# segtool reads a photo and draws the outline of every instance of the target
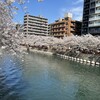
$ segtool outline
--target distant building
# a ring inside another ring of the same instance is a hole
[[[24,33],[30,35],[39,35],[43,36],[48,35],[48,19],[44,18],[40,16],[39,16],[25,15],[24,18]]]
[[[20,32],[23,32],[24,30],[24,26],[21,24],[16,24],[16,30]]]
[[[51,24],[48,24],[48,35],[51,36]]]
[[[82,34],[88,34],[89,33],[93,35],[100,35],[100,0],[84,0],[84,4],[83,17],[82,30]]]
[[[21,24],[16,24],[16,30],[19,30],[21,26]]]
[[[65,36],[77,35],[81,35],[81,26],[82,22],[74,20],[72,20],[72,14],[68,13],[64,15],[66,16],[62,19],[61,18],[58,20],[57,20],[53,23],[49,25],[49,35],[59,38],[63,38]]]

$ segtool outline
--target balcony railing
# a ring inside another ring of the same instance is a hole
[[[100,13],[100,10],[96,10],[95,14],[96,13]]]
[[[100,26],[100,23],[92,23],[94,24],[89,24],[89,27]]]
[[[100,5],[100,3],[96,3],[96,7],[99,7]]]
[[[94,18],[89,18],[89,21],[98,20],[100,20],[100,17],[92,17]]]

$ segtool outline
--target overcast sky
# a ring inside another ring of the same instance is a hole
[[[83,7],[83,0],[43,0],[43,2],[38,2],[38,0],[27,0],[27,2],[23,5],[19,5],[15,3],[14,5],[17,5],[19,9],[17,12],[16,16],[15,14],[16,17],[14,19],[15,22],[23,23],[23,17],[25,14],[25,12],[27,12],[32,15],[39,16],[37,15],[41,15],[46,18],[47,18],[49,23],[51,23],[60,18],[63,18],[64,14],[65,13],[69,12],[73,14],[73,19],[77,20],[81,20],[82,19]],[[27,10],[26,8],[27,6]]]

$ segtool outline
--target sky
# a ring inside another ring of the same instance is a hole
[[[22,5],[20,5],[16,3],[13,4],[19,8],[18,12],[17,10],[17,15],[16,12],[14,12],[15,16],[13,20],[15,21],[13,22],[22,23],[23,23],[23,18],[26,13],[26,12],[31,15],[38,16],[40,15],[48,19],[48,23],[52,23],[56,20],[60,18],[63,18],[65,13],[69,12],[73,14],[73,19],[78,20],[82,20],[83,8],[83,0],[43,0],[43,2],[38,2],[38,0],[26,0],[26,3]]]

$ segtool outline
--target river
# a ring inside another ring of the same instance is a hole
[[[100,100],[100,68],[79,64],[75,62],[69,61],[59,58],[55,56],[46,55],[37,53],[29,53],[31,54],[26,54],[23,56],[23,60],[22,61],[19,57],[13,56],[12,56],[9,54],[5,54],[2,56],[0,56],[0,100]]]

